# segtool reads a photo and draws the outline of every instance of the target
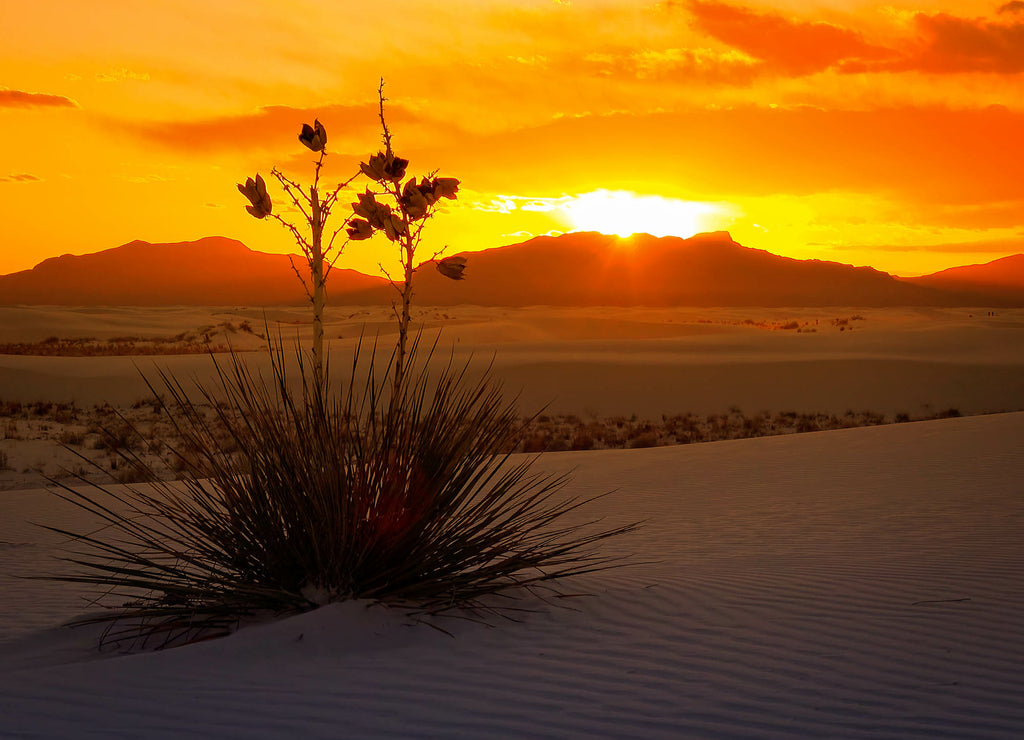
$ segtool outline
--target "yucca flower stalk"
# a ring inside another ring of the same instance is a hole
[[[298,136],[300,143],[320,156],[313,163],[314,168],[313,179],[307,191],[297,182],[289,178],[275,166],[270,173],[278,181],[293,204],[302,214],[308,228],[308,235],[297,225],[273,212],[273,205],[262,176],[258,174],[236,187],[251,202],[245,209],[256,218],[273,218],[289,231],[306,259],[309,277],[308,282],[289,256],[292,267],[303,286],[313,309],[313,343],[312,350],[314,375],[323,383],[324,351],[324,317],[327,299],[326,288],[328,278],[347,241],[335,246],[337,236],[348,227],[351,215],[333,232],[325,243],[324,234],[328,220],[341,192],[353,182],[359,173],[338,184],[326,194],[321,194],[321,172],[327,156],[327,131],[317,118],[312,126],[304,123]]]
[[[368,188],[351,204],[355,218],[350,221],[348,233],[350,239],[366,239],[382,232],[387,239],[398,247],[402,276],[396,280],[382,264],[381,269],[397,292],[398,299],[392,306],[398,326],[398,337],[393,379],[394,397],[398,398],[398,390],[402,386],[406,370],[414,276],[417,268],[416,257],[426,223],[434,214],[442,199],[456,200],[460,181],[450,177],[438,177],[436,170],[420,178],[406,178],[409,160],[398,156],[393,149],[391,132],[386,121],[383,78],[378,89],[379,113],[384,149],[361,163],[361,173],[375,183],[375,189]],[[433,255],[430,260],[444,277],[462,281],[467,259],[460,256],[442,258],[443,250]]]

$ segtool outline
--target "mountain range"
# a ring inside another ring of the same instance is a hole
[[[466,280],[452,282],[427,265],[417,273],[416,301],[421,305],[681,306],[1024,306],[1024,254],[913,278],[901,278],[870,268],[818,260],[797,260],[742,246],[726,232],[703,233],[687,239],[639,234],[624,239],[594,232],[577,232],[556,236],[540,236],[524,242],[478,252],[462,252],[467,259]],[[93,254],[49,258],[32,269],[0,276],[0,305],[279,305],[304,303],[307,299],[287,256],[257,252],[238,241],[222,237],[209,237],[194,241],[160,245],[137,241]],[[395,293],[383,278],[343,269],[333,270],[328,286],[330,302],[336,305],[369,305],[390,303]],[[302,271],[303,258],[295,258],[295,265]]]
[[[171,305],[277,305],[298,304],[307,300],[287,255],[263,253],[251,250],[239,241],[221,237],[207,237],[195,241],[154,244],[138,240],[118,247],[80,256],[68,254],[45,260],[32,269],[0,276],[0,305],[123,305],[146,306]],[[362,290],[380,285],[383,281],[352,270],[334,270],[331,276],[332,286],[341,292]],[[303,270],[304,258],[294,257],[295,266]]]

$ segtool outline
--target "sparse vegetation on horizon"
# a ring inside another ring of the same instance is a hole
[[[546,414],[517,420],[521,431],[499,452],[549,452],[666,446],[930,420],[962,416],[959,409],[950,407],[937,412],[918,414],[903,412],[892,414],[853,410],[840,414],[762,411],[751,415],[734,408],[715,414],[682,414],[648,418],[637,416],[582,416],[567,414]],[[187,473],[188,465],[183,458],[194,461],[200,452],[185,445],[157,398],[149,397],[118,408],[105,405],[82,407],[68,403],[0,401],[0,441],[60,444],[87,459],[77,461],[78,474],[91,482],[112,482],[122,475],[126,462],[107,443],[107,430],[123,419],[139,432],[132,446],[161,480],[173,480]],[[198,402],[195,408],[200,409],[226,449],[230,448],[228,430],[219,423],[216,407]],[[35,474],[29,481],[15,475],[6,483],[0,480],[0,490],[12,487],[36,487],[45,481]],[[48,473],[55,478],[67,478],[69,474],[50,464]],[[43,465],[41,457],[32,465]]]
[[[230,321],[204,325],[191,330],[165,336],[141,336],[129,335],[106,338],[86,337],[63,338],[54,335],[37,342],[16,342],[0,343],[0,355],[14,355],[72,357],[160,355],[224,353],[239,350],[226,342],[231,335],[246,333],[265,341],[266,337],[254,330],[248,320],[244,320],[237,325]]]
[[[596,418],[585,420],[576,415],[542,415],[526,422],[523,438],[517,450],[524,452],[552,452],[574,450],[619,449],[678,445],[841,429],[958,417],[962,414],[954,407],[936,413],[911,416],[902,412],[891,416],[869,411],[848,411],[842,414],[783,412],[762,411],[748,416],[739,409],[733,408],[724,413],[703,415],[694,414],[664,415],[657,419],[620,416]]]

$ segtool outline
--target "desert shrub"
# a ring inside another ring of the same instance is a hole
[[[813,415],[805,414],[799,417],[797,424],[797,432],[802,433],[818,431],[821,429],[816,418]]]
[[[745,436],[759,436],[763,433],[763,429],[766,423],[764,415],[759,413],[749,418],[744,417],[743,422],[743,429]]]
[[[2,401],[0,404],[0,417],[9,417],[22,415],[22,405],[20,402],[12,401]]]
[[[548,445],[545,451],[550,452],[561,452],[571,449],[569,440],[564,436],[556,434]]]
[[[450,365],[432,377],[425,366],[409,373],[395,398],[375,378],[372,359],[354,362],[349,387],[338,393],[317,380],[297,352],[298,384],[293,385],[284,351],[276,345],[271,380],[251,374],[239,356],[232,354],[230,366],[220,366],[217,388],[196,387],[202,401],[217,410],[216,426],[176,379],[161,376],[169,397],[168,414],[189,453],[177,456],[185,472],[179,482],[161,482],[141,457],[129,449],[120,450],[134,480],[151,480],[148,486],[73,488],[55,481],[61,497],[105,519],[107,526],[95,535],[53,530],[74,538],[76,571],[57,578],[101,586],[113,608],[81,621],[117,623],[109,637],[171,644],[203,632],[224,630],[245,614],[296,612],[343,599],[371,599],[403,605],[419,614],[437,614],[453,608],[493,609],[490,594],[511,594],[613,564],[593,547],[604,539],[633,529],[632,525],[606,529],[565,517],[586,501],[555,497],[566,479],[529,473],[531,460],[512,460],[507,452],[523,428],[515,412],[488,378],[473,382]],[[218,428],[226,428],[237,451],[226,452]],[[213,403],[215,396],[228,399],[228,408]]]
[[[142,439],[141,433],[129,422],[121,417],[118,422],[101,428],[100,435],[93,443],[93,449],[108,450],[115,453],[124,450],[129,450],[138,446]]]
[[[653,447],[658,445],[658,435],[652,431],[648,431],[640,434],[629,441],[628,447],[632,449]]]
[[[516,448],[519,451],[526,453],[536,453],[548,451],[553,439],[550,434],[542,432],[534,432],[523,436]]]
[[[78,409],[73,402],[69,404],[63,403],[57,405],[53,413],[53,418],[55,422],[62,424],[68,424],[77,420],[78,416]]]
[[[590,450],[594,448],[595,444],[594,438],[584,431],[582,431],[574,435],[570,444],[570,448],[575,451]]]
[[[32,415],[37,416],[45,416],[51,413],[54,406],[53,402],[37,401],[29,404],[29,410]]]
[[[122,484],[127,484],[148,482],[154,480],[154,475],[152,470],[147,465],[136,462],[119,467],[114,459],[111,464],[112,472],[112,476],[117,483]]]
[[[84,443],[85,433],[69,430],[63,430],[58,436],[58,442],[63,445],[68,446],[80,446]]]

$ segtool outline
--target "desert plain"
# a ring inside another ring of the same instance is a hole
[[[445,622],[446,635],[387,607],[345,602],[283,620],[247,625],[229,637],[162,651],[129,654],[96,648],[97,629],[60,626],[93,608],[93,593],[68,584],[22,578],[54,574],[66,543],[37,524],[85,530],[98,525],[45,490],[86,458],[110,467],[102,430],[122,416],[155,425],[147,382],[162,368],[181,380],[213,378],[207,347],[233,347],[256,367],[267,367],[263,334],[307,340],[305,309],[60,308],[0,306],[0,394],[0,694],[0,738],[326,737],[1020,738],[1024,726],[1024,309],[916,308],[426,308],[416,312],[426,345],[438,340],[433,362],[469,362],[475,373],[488,367],[525,414],[549,420],[538,433],[550,442],[559,424],[571,427],[562,445],[539,445],[538,470],[573,473],[564,495],[608,493],[579,516],[645,523],[638,532],[606,543],[610,553],[628,556],[627,566],[577,578],[570,598],[545,601],[525,594],[515,620]],[[392,345],[392,318],[387,308],[330,306],[327,325],[332,382],[344,383],[357,342]],[[189,354],[150,354],[153,346]],[[689,418],[687,431],[667,422]]]

